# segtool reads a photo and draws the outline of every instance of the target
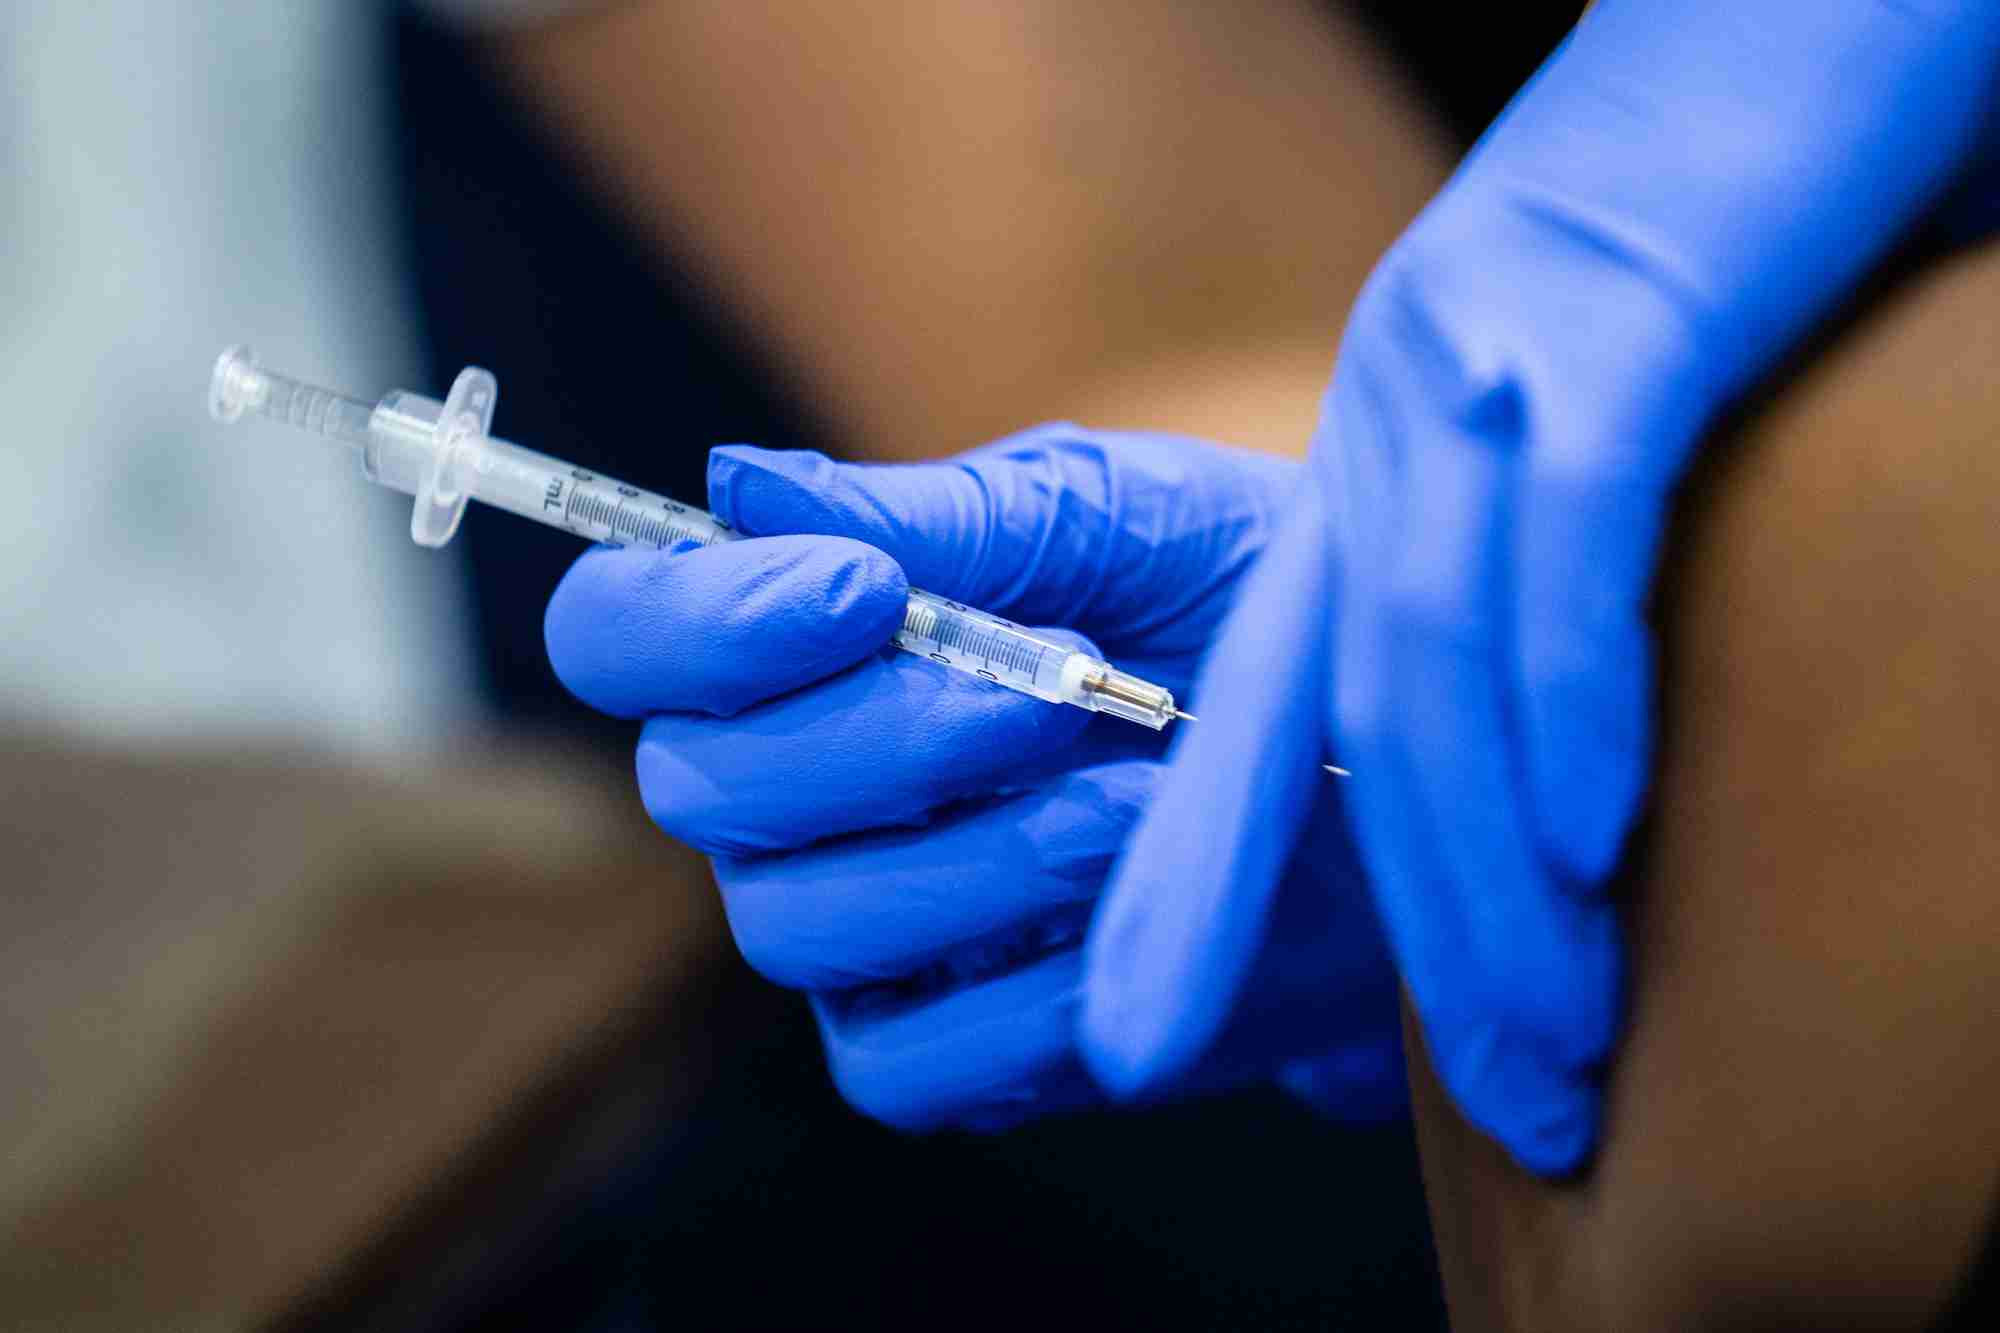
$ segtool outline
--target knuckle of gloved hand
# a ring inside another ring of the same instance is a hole
[[[1395,414],[1410,422],[1437,421],[1467,443],[1509,450],[1519,447],[1527,427],[1526,384],[1505,342],[1506,323],[1485,318],[1486,280],[1481,273],[1467,273],[1467,246],[1453,241],[1452,211],[1448,202],[1413,227],[1378,265],[1358,299],[1342,349],[1343,362],[1369,381],[1374,395],[1393,407]]]
[[[838,1094],[853,1110],[893,1128],[916,1133],[939,1125],[940,1095],[949,1078],[933,1060],[911,1060],[907,1051],[883,1047],[868,1039],[869,1020],[855,1011],[853,997],[828,988],[811,994],[811,1005],[827,1061],[828,1073]],[[948,1054],[943,1061],[948,1067],[952,1060]]]
[[[684,788],[641,779],[642,798],[651,821],[666,835],[708,856],[754,856],[774,849],[755,830],[736,826],[726,805],[689,798]]]
[[[880,648],[903,623],[909,586],[900,566],[883,551],[845,537],[771,541],[780,550],[743,585],[722,590],[721,604],[703,615],[696,630],[705,646],[698,652],[701,710],[725,717],[846,668]]]
[[[709,774],[691,766],[675,748],[663,727],[664,719],[650,720],[642,732],[635,761],[642,803],[653,823],[669,836],[709,856],[752,856],[785,848],[757,816],[760,804],[755,793],[745,793],[724,774]]]
[[[1165,772],[1165,764],[1148,760],[1129,760],[1096,765],[1066,774],[1062,780],[1066,791],[1073,793],[1114,824],[1130,825],[1137,822],[1156,792]]]
[[[1615,211],[1591,211],[1567,203],[1561,190],[1520,180],[1476,177],[1450,189],[1386,256],[1360,297],[1343,356],[1368,381],[1405,437],[1531,458],[1537,480],[1566,476],[1571,487],[1592,488],[1626,478],[1657,485],[1656,471],[1672,472],[1679,451],[1657,449],[1658,440],[1698,434],[1716,387],[1711,378],[1729,359],[1718,352],[1712,297],[1721,285],[1695,267],[1698,257],[1663,252],[1642,228]],[[1577,311],[1617,310],[1618,319],[1581,323]],[[1580,417],[1589,427],[1550,432],[1547,422]]]
[[[846,1043],[827,1039],[828,1069],[838,1095],[856,1112],[899,1132],[919,1134],[946,1130],[997,1132],[1016,1127],[1046,1113],[1048,1092],[1039,1076],[1021,1076],[995,1084],[985,1079],[920,1073],[860,1055]]]
[[[1095,898],[1156,790],[1166,766],[1155,761],[1131,760],[1098,765],[1061,775],[1018,813],[1018,831],[1039,872],[1052,884],[1066,885],[1081,896]]]
[[[824,521],[825,498],[840,491],[840,465],[821,452],[809,450],[776,451],[750,445],[723,445],[710,450],[706,488],[711,511],[749,535],[813,530]]]
[[[968,453],[966,457],[971,459],[990,458],[1017,459],[1064,451],[1076,445],[1085,444],[1097,438],[1098,433],[1075,423],[1064,420],[1051,420],[1037,423],[997,439]]]
[[[796,894],[787,891],[798,886],[786,880],[783,854],[748,856],[724,853],[711,856],[727,919],[740,955],[754,971],[777,985],[798,991],[826,987],[837,981],[823,956],[826,943],[812,932],[800,930],[801,916]]]
[[[1452,1030],[1484,1034],[1488,1042],[1508,1041],[1538,1053],[1543,1061],[1570,1072],[1590,1069],[1605,1059],[1615,1039],[1619,998],[1615,950],[1586,948],[1557,958],[1542,950],[1524,947],[1486,949],[1480,958],[1467,960]],[[1460,1059],[1483,1046],[1474,1041]],[[1466,1070],[1466,1083],[1472,1082],[1472,1071]]]
[[[828,1072],[838,1094],[855,1111],[890,1128],[912,1133],[919,1133],[936,1127],[939,1118],[920,1102],[911,1098],[900,1080],[883,1077],[864,1061],[851,1057],[841,1048],[828,1043]]]

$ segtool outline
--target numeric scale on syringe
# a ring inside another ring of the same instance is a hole
[[[666,548],[692,542],[701,546],[740,538],[726,524],[705,512],[489,435],[498,384],[490,373],[474,367],[461,371],[444,402],[396,389],[373,405],[264,369],[245,347],[222,352],[213,370],[208,405],[218,421],[233,422],[248,410],[356,449],[368,479],[415,497],[410,532],[419,544],[440,548],[452,538],[470,499],[600,542]],[[1173,719],[1191,720],[1169,691],[1083,653],[1038,637],[1016,624],[929,593],[912,589],[895,644],[903,650],[1024,694],[1119,717],[1160,731]]]

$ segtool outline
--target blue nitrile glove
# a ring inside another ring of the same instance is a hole
[[[1560,1173],[1584,1162],[1597,1134],[1602,1071],[1619,1028],[1622,961],[1614,914],[1602,893],[1649,780],[1651,660],[1645,608],[1668,499],[1706,427],[1772,368],[1966,178],[1991,124],[2000,59],[2000,4],[1987,0],[1601,0],[1377,270],[1352,315],[1311,458],[1331,526],[1322,550],[1289,549],[1236,613],[1200,692],[1202,721],[1157,791],[1103,909],[1090,951],[1085,1054],[1105,1083],[1133,1094],[1171,1086],[1237,1004],[1244,942],[1257,937],[1264,895],[1294,825],[1260,815],[1313,776],[1271,758],[1287,748],[1253,683],[1324,707],[1378,905],[1437,1069],[1464,1112],[1533,1169]],[[1271,627],[1316,578],[1332,578],[1333,671],[1267,649]],[[1162,892],[1193,875],[1228,883],[1201,897]]]
[[[637,761],[644,801],[660,826],[711,855],[740,948],[766,976],[812,993],[837,1084],[858,1107],[899,1126],[994,1125],[1102,1099],[1076,1054],[1082,937],[1106,876],[1160,776],[1161,737],[1128,723],[1025,697],[887,647],[911,584],[1015,620],[1085,633],[1105,658],[1183,694],[1239,583],[1306,482],[1304,465],[1179,438],[1046,426],[939,465],[852,466],[811,454],[728,447],[710,456],[710,505],[741,533],[776,535],[676,553],[594,549],[574,566],[547,611],[547,645],[558,674],[583,701],[620,717],[647,717]],[[1245,944],[1252,1000],[1175,1091],[1279,1076],[1337,1113],[1369,1118],[1397,1108],[1402,1090],[1393,976],[1328,783],[1301,875],[1278,884],[1269,939]],[[1289,720],[1300,764],[1317,772],[1323,749],[1318,711],[1310,706]],[[1322,619],[1310,608],[1298,617],[1306,654],[1326,653]]]

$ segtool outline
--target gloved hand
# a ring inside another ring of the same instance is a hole
[[[1380,911],[1437,1069],[1463,1111],[1533,1170],[1561,1173],[1586,1159],[1598,1129],[1600,1075],[1620,1025],[1621,957],[1613,911],[1602,894],[1649,778],[1651,661],[1645,607],[1668,499],[1706,427],[1763,376],[1959,184],[1989,143],[2000,64],[2000,5],[1990,0],[1601,0],[1380,266],[1352,314],[1311,461],[1331,522],[1325,547],[1283,549],[1227,627],[1202,694],[1202,719],[1151,802],[1091,940],[1085,1053],[1106,1084],[1136,1095],[1172,1086],[1238,1004],[1244,942],[1258,937],[1270,876],[1296,823],[1252,817],[1249,791],[1216,792],[1217,775],[1251,770],[1274,789],[1313,781],[1270,757],[1290,743],[1268,729],[1272,705],[1244,686],[1266,665],[1265,689],[1317,699],[1352,778],[1346,792]],[[1330,561],[1333,671],[1265,649],[1271,625]],[[1191,878],[1227,885],[1200,897],[1168,891]]]
[[[1182,695],[1234,592],[1304,482],[1303,465],[1183,439],[1047,426],[939,465],[849,466],[814,455],[729,446],[710,455],[710,506],[750,540],[676,552],[593,549],[572,568],[547,609],[546,639],[557,673],[582,700],[616,716],[646,718],[636,764],[646,806],[661,827],[710,854],[742,952],[766,976],[811,993],[837,1083],[855,1105],[899,1126],[996,1125],[1102,1098],[1076,1056],[1081,939],[1104,880],[1160,775],[1161,737],[1130,724],[1021,696],[887,647],[911,584],[1015,620],[1087,633],[1099,654]],[[1337,1113],[1375,1117],[1401,1104],[1394,984],[1331,781],[1299,792],[1296,820],[1317,804],[1316,838],[1294,879],[1269,866],[1275,932],[1240,944],[1248,976],[1241,1024],[1209,1045],[1175,1089],[1287,1077]],[[1317,774],[1324,734],[1314,703],[1286,719],[1300,769]],[[1286,651],[1323,657],[1328,647],[1314,595],[1286,631]]]

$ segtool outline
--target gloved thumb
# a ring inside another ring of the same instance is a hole
[[[1201,720],[1181,731],[1162,782],[1128,846],[1090,929],[1080,1041],[1087,1064],[1106,1089],[1122,1097],[1147,1096],[1180,1079],[1208,1053],[1237,1006],[1268,934],[1277,888],[1322,786],[1334,780],[1323,769],[1328,662],[1329,543],[1322,504],[1315,493],[1299,504],[1253,570],[1197,680],[1192,705]]]

